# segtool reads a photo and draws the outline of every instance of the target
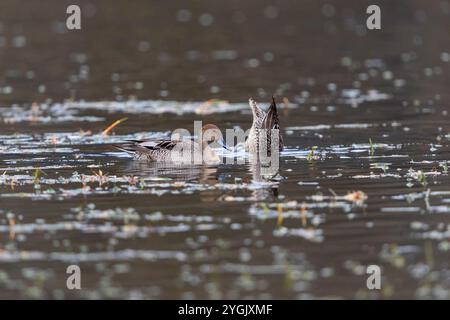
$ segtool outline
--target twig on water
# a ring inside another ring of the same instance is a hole
[[[109,126],[104,130],[103,130],[102,134],[103,136],[107,136],[110,132],[113,129],[120,124],[128,119],[127,117],[123,118],[122,118],[118,120],[117,120]]]
[[[283,208],[281,204],[278,204],[278,208],[277,213],[278,213],[277,218],[277,226],[280,227],[282,226],[283,218]]]

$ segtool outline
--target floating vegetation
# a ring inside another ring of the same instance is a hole
[[[314,146],[310,149],[312,150],[308,153],[307,160],[310,161],[314,160],[316,159],[315,154],[314,155],[316,148],[317,150],[317,146]]]
[[[374,145],[371,138],[369,138],[370,150],[370,155],[373,156],[374,154],[374,149],[375,151]]]
[[[363,205],[366,200],[367,200],[367,196],[364,192],[360,191],[357,191],[353,192],[347,193],[347,195],[343,196],[343,200],[344,199],[347,201],[354,203],[359,206]],[[338,199],[339,197],[337,196],[334,198]]]
[[[324,240],[323,235],[323,231],[319,229],[313,229],[295,228],[291,229],[285,228],[281,228],[274,231],[274,236],[279,237],[298,237],[314,242],[321,242]]]
[[[187,114],[198,114],[200,115],[209,114],[231,112],[248,110],[248,103],[230,103],[224,100],[212,99],[205,102],[186,102],[159,100],[129,100],[124,102],[116,101],[93,102],[81,101],[70,101],[62,103],[47,104],[43,103],[36,107],[35,105],[27,106],[0,107],[0,119],[7,124],[11,124],[24,122],[45,123],[86,122],[98,122],[106,120],[103,117],[81,114],[95,111],[99,111],[113,114],[117,113],[138,114],[158,114],[171,113],[180,115]],[[281,110],[285,107],[294,108],[298,106],[295,102],[287,105],[280,105]]]
[[[441,163],[440,161],[439,166],[442,167],[444,175],[445,174],[449,173],[448,172],[448,165],[446,161],[442,162]]]

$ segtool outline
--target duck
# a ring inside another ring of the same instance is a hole
[[[278,148],[280,152],[284,149],[283,139],[281,134],[280,125],[275,99],[272,95],[272,102],[267,112],[264,111],[258,106],[253,98],[249,98],[249,105],[252,111],[253,117],[253,122],[251,127],[249,133],[248,137],[245,143],[245,151],[252,153],[258,153],[260,148],[261,139],[266,139],[267,153],[269,156],[271,153],[271,144],[272,140],[271,131],[273,129],[278,130]],[[267,130],[265,137],[260,137],[261,129]]]
[[[153,162],[172,162],[181,163],[204,164],[217,164],[221,162],[220,158],[210,146],[210,143],[216,142],[222,147],[229,150],[222,139],[222,135],[219,128],[213,124],[207,124],[202,127],[201,134],[197,142],[193,139],[171,140],[130,140],[125,143],[112,146],[115,148],[133,155],[134,159],[141,160],[147,160]]]

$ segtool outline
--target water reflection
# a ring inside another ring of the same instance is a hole
[[[123,168],[119,167],[119,168],[125,175],[138,176],[144,178],[165,179],[170,178],[180,182],[187,182],[192,181],[204,184],[212,185],[218,182],[217,173],[217,166],[194,165],[170,163],[170,162],[163,163],[159,162],[152,162],[145,160],[133,160],[129,159],[124,165]]]
[[[249,170],[252,176],[252,182],[256,187],[252,192],[253,196],[253,200],[260,201],[265,201],[278,198],[279,180],[275,180],[278,174],[279,169],[275,167],[262,165],[259,161],[253,160],[249,160]]]

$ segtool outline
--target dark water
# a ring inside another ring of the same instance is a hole
[[[449,127],[448,123],[450,66],[450,5],[448,1],[378,1],[382,11],[382,31],[368,31],[365,27],[367,1],[305,1],[201,1],[180,5],[149,1],[79,1],[83,11],[82,31],[65,30],[65,10],[70,1],[3,1],[0,5],[0,298],[277,298],[429,298],[449,299],[450,282],[450,230]],[[279,174],[271,180],[262,176],[259,167],[251,164],[181,167],[135,162],[114,151],[107,145],[133,138],[162,138],[175,128],[193,129],[193,120],[217,124],[221,129],[250,126],[252,116],[246,102],[251,95],[266,108],[272,94],[277,96],[286,148],[281,156]],[[66,290],[66,267],[73,264],[81,266],[82,290]],[[382,270],[382,290],[367,290],[367,265],[377,264]],[[106,136],[100,132],[123,116],[129,118]]]

